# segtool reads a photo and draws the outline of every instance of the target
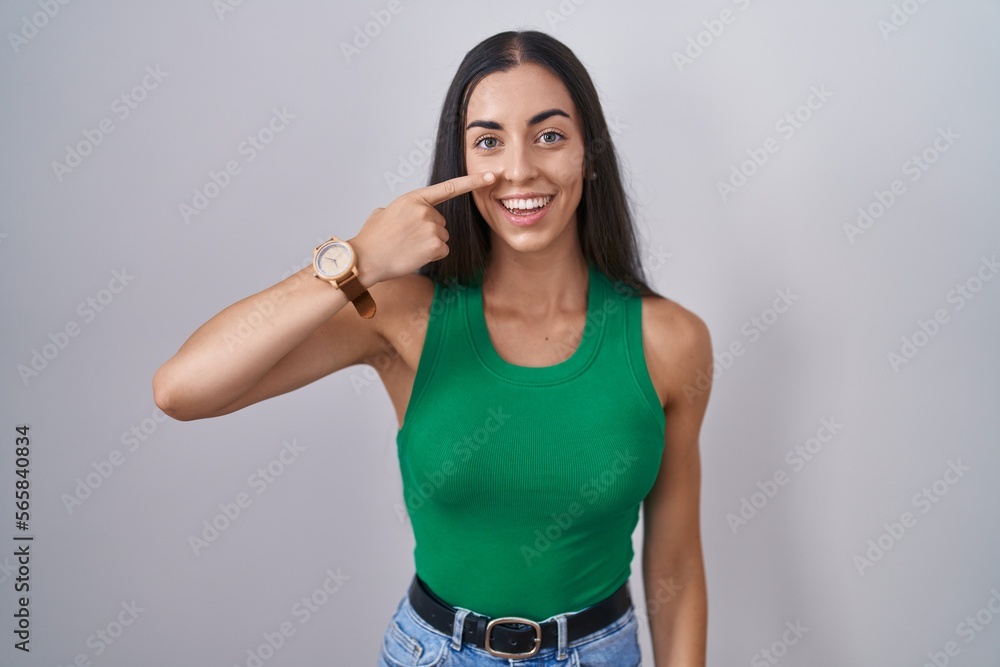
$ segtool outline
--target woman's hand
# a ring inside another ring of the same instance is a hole
[[[402,194],[385,207],[374,210],[358,233],[350,242],[357,252],[360,282],[367,287],[379,282],[411,273],[430,262],[442,259],[448,254],[446,221],[434,206],[450,199],[493,183],[495,178],[492,172],[483,172],[458,177]]]
[[[385,340],[377,329],[356,316],[335,317],[349,302],[345,294],[314,278],[312,265],[274,285],[228,307],[197,329],[174,356],[161,366],[152,380],[156,405],[178,420],[199,419],[228,413],[264,399],[290,391],[347,366],[357,364],[384,349]],[[375,209],[355,239],[350,240],[357,251],[360,282],[366,286],[411,272],[448,254],[445,220],[433,206],[493,182],[496,178],[489,172],[463,176],[403,194],[385,208]]]

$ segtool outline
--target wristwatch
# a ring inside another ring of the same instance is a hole
[[[358,280],[357,255],[350,243],[334,236],[314,249],[314,276],[328,282],[334,287],[342,290],[353,303],[360,316],[369,320],[375,315],[376,305],[369,292]]]

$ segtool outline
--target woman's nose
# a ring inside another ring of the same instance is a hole
[[[502,173],[503,177],[510,181],[517,182],[521,182],[531,180],[537,176],[537,166],[529,148],[514,146],[507,152],[502,163]]]

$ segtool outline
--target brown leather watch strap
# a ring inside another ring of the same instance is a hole
[[[369,319],[373,317],[376,311],[376,304],[367,289],[359,282],[357,272],[355,271],[339,284],[340,289],[344,292],[353,303],[360,316],[364,318]]]

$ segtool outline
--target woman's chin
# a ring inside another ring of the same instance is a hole
[[[557,241],[559,236],[554,234],[554,229],[534,226],[519,228],[509,225],[501,231],[494,228],[491,235],[491,247],[496,248],[498,244],[502,244],[511,251],[515,253],[528,254],[538,253],[550,249]],[[572,231],[570,222],[563,228],[563,232],[568,233]]]

